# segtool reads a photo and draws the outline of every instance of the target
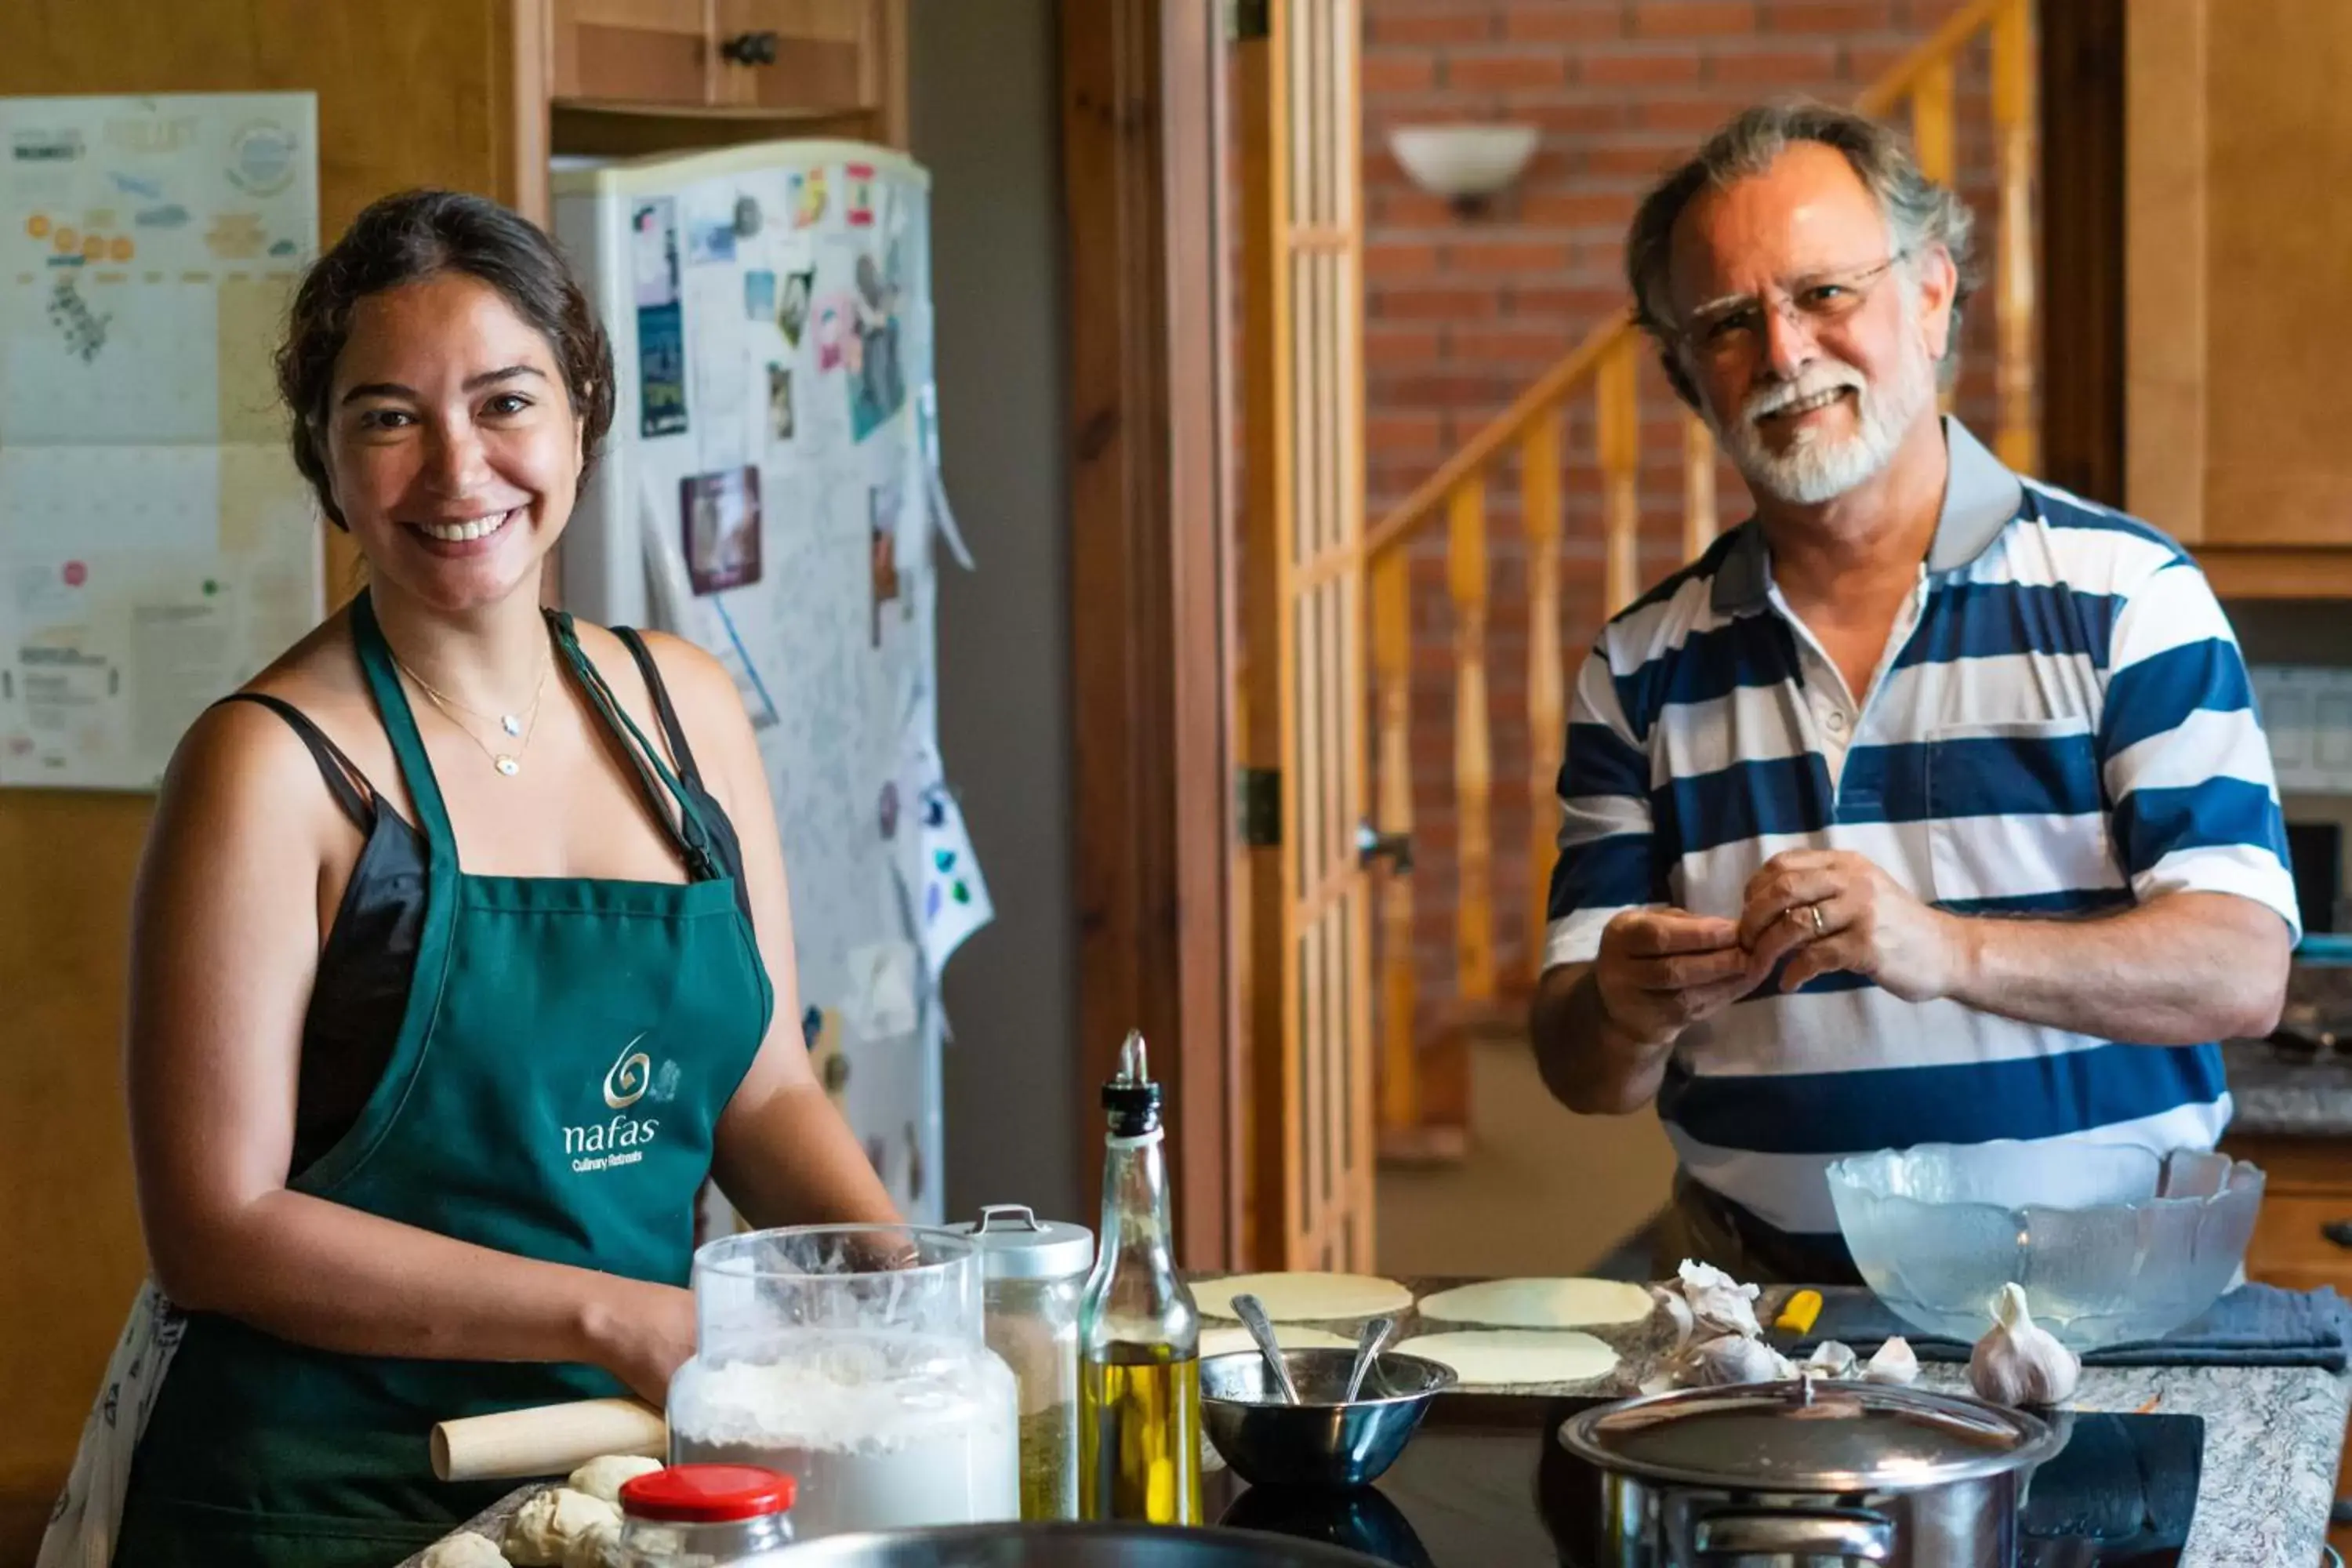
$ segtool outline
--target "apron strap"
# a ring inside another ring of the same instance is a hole
[[[544,611],[565,658],[590,700],[633,762],[648,803],[657,818],[670,830],[697,880],[713,880],[724,875],[710,847],[710,837],[688,791],[666,763],[659,752],[625,712],[599,671],[580,646],[570,616],[563,611]],[[674,819],[669,805],[674,801],[677,811]]]
[[[363,587],[352,603],[351,620],[358,654],[416,815],[416,824],[429,845],[429,870],[456,874],[457,853],[450,821],[410,704],[373,607],[370,591]]]

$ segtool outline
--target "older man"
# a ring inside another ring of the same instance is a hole
[[[1546,1082],[1574,1110],[1623,1114],[1654,1100],[1682,1163],[1661,1259],[1698,1255],[1752,1278],[1852,1279],[1824,1175],[1841,1153],[1924,1143],[2210,1147],[2231,1111],[2216,1037],[2267,1032],[2279,1011],[2297,920],[2271,763],[2232,633],[2197,565],[2156,530],[2013,474],[1937,404],[1969,276],[1969,214],[1952,195],[1924,178],[1889,131],[1845,112],[1802,105],[1746,112],[1647,196],[1628,238],[1629,280],[1668,376],[1747,478],[1756,513],[1608,625],[1577,682],[1561,777],[1564,819],[1532,1034]],[[2061,1202],[2100,1162],[2036,1160]]]

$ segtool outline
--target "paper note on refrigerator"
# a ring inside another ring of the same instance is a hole
[[[914,817],[919,867],[916,884],[907,890],[926,973],[936,982],[950,959],[966,939],[993,921],[992,904],[957,799],[945,778],[938,752],[916,726],[910,725],[903,747],[899,793]]]

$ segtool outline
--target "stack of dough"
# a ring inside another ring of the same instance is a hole
[[[1487,1281],[1434,1294],[1420,1302],[1420,1316],[1427,1322],[1479,1325],[1475,1328],[1420,1335],[1403,1342],[1397,1349],[1449,1365],[1467,1386],[1505,1389],[1586,1383],[1608,1375],[1619,1365],[1618,1352],[1583,1329],[1643,1321],[1654,1306],[1647,1291],[1636,1284],[1592,1279],[1514,1279]]]

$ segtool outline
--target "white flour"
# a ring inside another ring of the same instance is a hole
[[[673,1384],[668,1403],[673,1462],[730,1462],[763,1465],[795,1477],[800,1488],[790,1516],[794,1536],[803,1541],[847,1531],[1018,1519],[1016,1381],[998,1357],[967,1342],[908,1336],[815,1331],[779,1336],[773,1362],[689,1363]]]

